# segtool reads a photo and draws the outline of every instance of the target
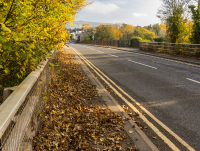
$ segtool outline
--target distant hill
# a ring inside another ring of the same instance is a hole
[[[111,24],[113,23],[108,23],[96,22],[82,21],[75,21],[73,26],[71,25],[66,25],[67,28],[71,28],[72,29],[77,28],[81,28],[84,22],[85,23],[89,23],[91,27],[95,27],[100,25],[101,24]]]

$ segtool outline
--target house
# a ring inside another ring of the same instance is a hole
[[[74,39],[76,40],[81,39],[79,38],[81,34],[83,31],[83,29],[82,28],[78,28],[72,29],[71,28],[67,29],[67,30],[70,35],[73,34],[74,34]]]

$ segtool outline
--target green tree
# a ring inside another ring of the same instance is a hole
[[[88,35],[90,40],[93,41],[94,40],[95,28],[91,27],[84,30],[84,32]]]
[[[190,39],[191,43],[198,44],[200,44],[200,0],[199,0],[198,9],[195,10],[195,6],[194,5],[190,5],[189,8],[191,9],[193,22],[194,22],[193,27],[193,29],[192,34]]]
[[[158,36],[159,36],[160,30],[161,32],[160,25],[159,24],[154,24],[152,27],[154,33],[155,31],[155,35]]]
[[[186,18],[184,18],[184,14],[185,15],[187,11],[186,11],[188,3],[192,0],[162,0],[163,2],[162,6],[159,9],[157,15],[157,17],[161,18],[161,19],[165,24],[166,22],[167,32],[167,39],[171,42],[183,42],[182,38],[185,36],[186,29],[185,26]]]
[[[175,9],[174,10],[173,15],[168,17],[167,20],[167,32],[169,37],[169,41],[173,43],[180,42],[178,43],[183,42],[184,33],[186,33],[185,22],[183,16],[183,10],[181,6]]]

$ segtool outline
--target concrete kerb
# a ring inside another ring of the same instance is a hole
[[[146,135],[137,125],[131,118],[123,109],[118,103],[109,93],[100,82],[91,72],[74,51],[72,47],[70,47],[72,51],[75,55],[76,56],[76,60],[80,63],[83,70],[90,79],[93,84],[97,86],[98,89],[100,94],[108,107],[113,111],[118,113],[122,115],[126,118],[131,119],[127,121],[125,121],[125,130],[126,132],[132,140],[139,150],[144,151],[158,151],[158,149],[151,141]],[[133,133],[129,133],[130,130],[134,132]],[[134,140],[137,138],[137,141]],[[134,127],[136,128],[133,128]]]
[[[200,65],[200,61],[198,62],[189,61],[181,59],[175,58],[173,58],[177,56],[173,56],[171,57],[164,54],[156,54],[156,53],[154,54],[146,52],[142,52],[141,50],[134,51],[136,50],[129,50],[125,48],[116,47],[106,46],[92,45],[95,46],[109,48],[120,50],[134,53],[142,54],[151,56],[158,57],[162,58],[176,61],[186,63],[197,65]]]

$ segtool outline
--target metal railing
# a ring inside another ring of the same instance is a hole
[[[116,40],[98,41],[82,41],[78,43],[81,43],[95,45],[99,46],[103,46],[124,47],[129,47],[138,48],[141,50],[145,51],[162,53],[167,54],[183,56],[190,57],[200,58],[200,44],[191,44],[179,43],[153,42],[149,42],[139,41],[135,39],[131,40]]]
[[[94,45],[103,46],[121,47],[130,47],[139,48],[139,41],[135,40],[107,40],[103,41],[81,41],[77,43],[81,43]]]
[[[140,50],[152,52],[156,52],[161,53],[171,54],[183,56],[186,56],[199,58],[200,56],[200,44],[192,44],[176,43],[168,43],[162,42],[164,43],[158,42],[146,42],[140,41],[140,47],[139,45]]]
[[[29,74],[26,78],[3,103],[0,107],[0,151],[17,151],[32,150],[32,142],[33,138],[42,127],[42,120],[40,115],[42,114],[45,103],[43,92],[47,90],[48,85],[51,83],[53,75],[53,68],[49,67],[49,60],[45,60],[39,68]],[[52,56],[56,59],[56,52],[54,52]]]

